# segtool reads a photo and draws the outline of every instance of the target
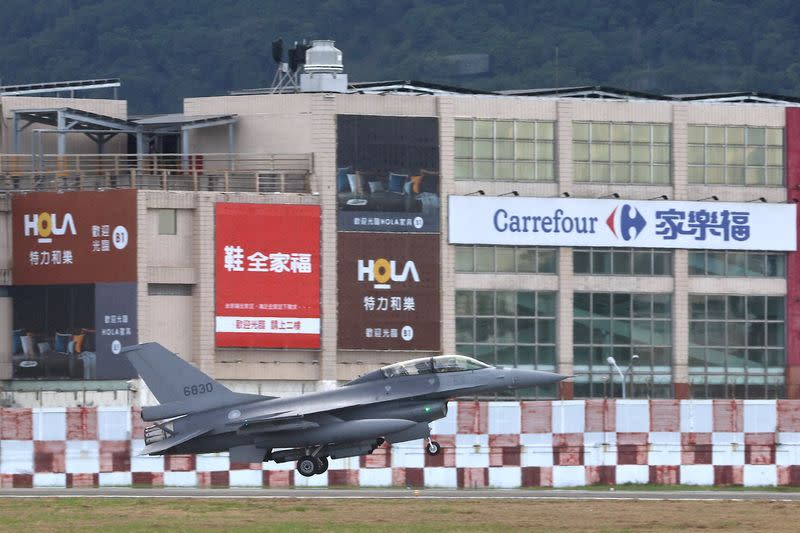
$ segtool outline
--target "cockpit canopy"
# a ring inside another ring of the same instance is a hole
[[[472,370],[478,370],[491,367],[489,365],[469,357],[458,355],[443,355],[439,356],[420,358],[401,362],[386,366],[380,370],[384,377],[389,378],[400,376],[406,376],[433,373],[458,372]]]

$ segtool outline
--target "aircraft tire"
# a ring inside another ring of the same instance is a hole
[[[431,440],[426,447],[426,453],[431,456],[435,456],[439,454],[441,451],[441,446],[438,442],[434,441]]]
[[[317,474],[321,474],[327,471],[329,464],[327,457],[316,457],[316,467],[314,473]]]
[[[312,457],[307,455],[298,460],[296,469],[299,473],[305,477],[310,477],[317,473],[317,464],[316,459]]]

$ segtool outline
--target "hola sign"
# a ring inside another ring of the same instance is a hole
[[[63,218],[61,225],[58,224],[58,215],[54,213],[43,212],[38,214],[24,214],[24,235],[27,237],[34,236],[38,236],[37,242],[42,243],[52,243],[52,239],[51,235],[59,236],[64,235],[69,231],[71,235],[77,235],[74,220],[71,213],[66,213]]]
[[[386,282],[391,281],[401,283],[405,282],[410,276],[417,284],[420,280],[419,275],[414,261],[406,261],[401,272],[398,273],[398,266],[396,260],[388,260],[384,258],[366,260],[359,259],[357,267],[359,281],[378,282],[374,284],[374,289],[390,289],[391,285]]]

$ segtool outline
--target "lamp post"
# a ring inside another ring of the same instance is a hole
[[[607,359],[608,364],[612,369],[616,370],[619,375],[621,379],[622,391],[622,398],[626,400],[626,394],[625,377],[621,370],[618,366],[613,356],[609,356]]]
[[[630,384],[631,396],[634,397],[634,384],[633,377],[634,363],[639,359],[639,355],[633,354],[631,358],[630,362],[626,370],[626,375],[628,375]]]

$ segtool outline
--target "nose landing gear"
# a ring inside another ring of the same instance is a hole
[[[425,448],[426,453],[430,456],[434,456],[438,455],[441,451],[441,445],[437,442],[431,439],[428,439],[428,442]]]

